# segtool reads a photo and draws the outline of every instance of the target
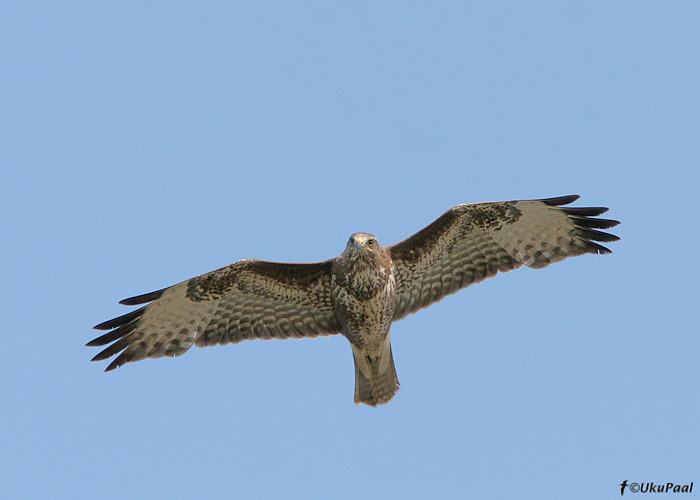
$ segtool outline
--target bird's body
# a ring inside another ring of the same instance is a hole
[[[352,235],[344,252],[333,264],[331,281],[336,314],[342,328],[342,334],[351,342],[356,372],[355,403],[362,402],[373,405],[384,403],[393,397],[399,385],[394,365],[389,333],[394,313],[396,298],[396,289],[391,258],[385,249],[379,246],[375,236],[365,233],[357,233]]]
[[[343,334],[351,344],[356,371],[355,402],[374,406],[388,402],[399,388],[390,342],[391,324],[467,286],[523,265],[537,269],[574,255],[611,252],[594,241],[616,241],[617,237],[599,230],[616,226],[618,221],[597,218],[606,208],[561,208],[579,198],[574,195],[548,199],[467,204],[455,206],[419,232],[395,245],[381,247],[375,237],[367,233],[354,233],[340,257],[322,262],[303,264],[281,263],[247,259],[161,290],[123,300],[126,305],[148,304],[139,309],[100,324],[94,328],[110,331],[88,343],[91,347],[111,344],[94,357],[93,362],[119,354],[106,369],[111,370],[125,363],[153,357],[182,355],[194,344],[200,347],[240,342],[248,339],[297,338]]]

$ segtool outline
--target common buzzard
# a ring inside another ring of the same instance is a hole
[[[94,327],[109,332],[89,342],[88,346],[110,345],[94,357],[93,362],[119,354],[104,371],[113,370],[123,364],[151,357],[180,356],[194,344],[199,347],[237,343],[248,339],[297,338],[342,334],[350,341],[355,363],[355,402],[374,406],[388,402],[399,389],[391,348],[389,331],[392,323],[474,283],[520,267],[542,268],[571,256],[589,253],[605,254],[611,251],[596,242],[615,242],[619,237],[600,231],[618,225],[617,221],[595,217],[607,212],[606,208],[563,208],[579,198],[573,195],[548,199],[467,204],[455,206],[425,228],[403,241],[383,248],[375,236],[365,233],[353,233],[340,257],[317,263],[283,263],[246,259],[164,289],[122,300],[125,305],[147,305]]]

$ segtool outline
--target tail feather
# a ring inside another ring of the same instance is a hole
[[[386,348],[379,353],[368,354],[352,345],[356,373],[355,384],[355,394],[354,403],[375,406],[386,403],[391,400],[399,389],[399,382],[396,371],[390,344],[387,337]]]

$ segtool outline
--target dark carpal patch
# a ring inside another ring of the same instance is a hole
[[[234,269],[235,265],[233,265],[190,279],[187,284],[187,288],[185,296],[190,300],[196,302],[218,299],[235,285],[237,274]]]
[[[472,228],[493,229],[516,223],[521,216],[521,211],[513,205],[508,203],[502,203],[500,204],[478,205],[468,206],[468,209],[465,208],[464,213],[468,215],[461,220],[464,228]]]

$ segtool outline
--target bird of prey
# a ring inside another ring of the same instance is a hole
[[[355,364],[355,402],[375,406],[391,401],[399,387],[390,342],[391,324],[460,290],[497,274],[522,267],[542,268],[571,256],[611,253],[597,242],[615,242],[619,237],[599,230],[616,226],[618,221],[595,217],[608,210],[601,207],[563,207],[579,199],[577,195],[545,199],[461,204],[452,208],[419,232],[396,244],[382,247],[374,235],[366,233],[352,234],[341,256],[319,263],[284,263],[247,259],[160,290],[122,300],[125,305],[147,305],[94,327],[109,332],[89,342],[88,346],[110,345],[94,357],[93,362],[119,354],[104,371],[112,370],[126,363],[151,358],[183,355],[193,344],[199,347],[236,343],[251,339],[281,339],[326,336],[342,333],[350,342]]]

